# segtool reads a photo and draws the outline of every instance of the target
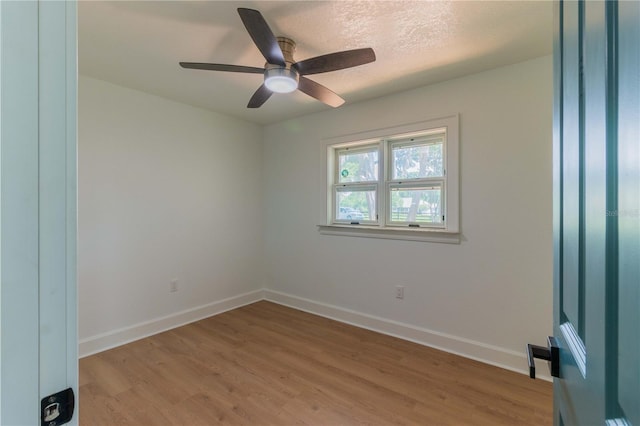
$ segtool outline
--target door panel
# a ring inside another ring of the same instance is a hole
[[[39,48],[44,54],[40,54],[39,93],[40,126],[39,156],[40,160],[39,181],[40,273],[40,300],[44,302],[40,307],[40,346],[47,349],[48,356],[40,358],[40,398],[61,391],[60,384],[67,382],[67,347],[60,342],[66,342],[66,327],[52,327],[51,324],[66,324],[67,312],[67,290],[58,288],[60,282],[67,282],[67,257],[65,244],[67,232],[66,219],[67,192],[66,187],[66,133],[67,113],[65,84],[60,83],[66,81],[66,64],[57,57],[59,46],[65,46],[66,26],[65,9],[54,2],[44,2],[39,5]]]
[[[616,414],[634,425],[640,425],[640,364],[637,357],[640,352],[640,293],[639,289],[640,265],[640,183],[639,167],[640,163],[640,72],[640,2],[620,2],[618,24],[619,61],[618,158],[618,207],[616,214],[619,228],[619,256],[618,260],[619,290],[618,332],[617,350],[618,354],[617,390],[620,412]]]
[[[38,136],[37,122],[38,82],[38,33],[37,22],[31,18],[37,15],[37,2],[11,2],[1,1],[0,6],[0,68],[1,121],[0,132],[1,153],[0,160],[0,218],[1,247],[0,252],[1,288],[1,362],[0,387],[2,392],[0,425],[38,424],[38,304],[33,302],[38,300],[38,202],[37,195],[38,179],[37,146]]]
[[[561,347],[561,380],[555,382],[554,396],[559,410],[556,423],[573,424],[591,424],[590,419],[604,418],[604,402],[593,398],[593,394],[602,391],[604,386],[602,366],[604,338],[602,321],[596,320],[604,314],[605,236],[605,172],[606,128],[603,116],[606,98],[604,65],[602,60],[594,60],[604,54],[604,2],[586,3],[571,1],[559,3],[557,12],[562,22],[562,42],[556,44],[561,50],[555,54],[561,65],[556,81],[561,80],[561,97],[557,97],[556,120],[561,129],[555,153],[558,164],[555,178],[558,194],[554,202],[561,205],[554,221],[558,242],[556,250],[556,296],[559,300],[554,328]]]
[[[562,185],[564,189],[563,195],[562,236],[562,311],[563,323],[568,322],[578,333],[583,339],[581,316],[581,289],[580,276],[574,272],[579,271],[580,253],[580,164],[582,139],[580,133],[581,114],[579,64],[579,10],[577,2],[566,2],[564,6],[564,26],[563,51],[562,66],[566,73],[577,77],[570,79],[565,79],[563,83],[563,97],[564,101],[562,105],[563,123],[562,133],[563,147],[563,162]]]
[[[640,425],[640,372],[638,358],[640,351],[640,290],[640,47],[640,2],[592,1],[560,1],[555,4],[554,71],[554,250],[554,329],[561,347],[560,378],[554,380],[555,423],[571,425],[600,425],[605,424]]]

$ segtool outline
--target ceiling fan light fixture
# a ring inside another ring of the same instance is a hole
[[[294,91],[298,88],[299,75],[295,70],[288,68],[267,68],[265,71],[265,76],[264,85],[271,91],[277,93],[289,93]]]
[[[310,75],[340,70],[366,64],[375,61],[375,54],[372,48],[364,48],[341,51],[314,57],[301,61],[295,61],[293,56],[297,45],[292,39],[285,37],[276,37],[262,15],[258,10],[243,8],[237,8],[238,13],[250,37],[266,61],[264,68],[237,65],[210,63],[188,62],[179,62],[181,67],[189,69],[257,74],[263,74],[264,81],[254,93],[248,103],[246,108],[259,108],[270,98],[273,93],[289,93],[297,90],[327,105],[335,108],[340,106],[346,101],[338,95],[324,86],[306,77]]]

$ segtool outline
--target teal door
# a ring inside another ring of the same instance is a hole
[[[640,425],[640,255],[640,2],[561,1],[555,4],[554,79],[554,332],[560,347],[560,377],[554,381],[555,425]]]

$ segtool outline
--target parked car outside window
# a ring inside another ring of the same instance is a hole
[[[346,220],[344,219],[353,220],[363,220],[364,216],[361,211],[353,208],[347,207],[340,207],[339,212],[338,219]]]

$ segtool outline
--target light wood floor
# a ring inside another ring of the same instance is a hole
[[[401,340],[266,302],[253,304],[80,360],[80,424],[84,426],[115,425],[214,425],[218,424],[289,425],[413,424],[418,425],[543,425],[552,423],[552,389],[549,383]]]

